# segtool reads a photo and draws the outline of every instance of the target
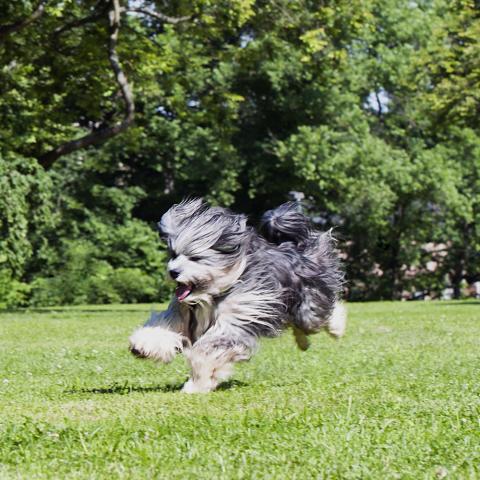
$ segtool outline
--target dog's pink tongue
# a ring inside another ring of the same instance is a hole
[[[191,293],[192,289],[190,286],[186,285],[180,285],[175,289],[175,294],[178,300],[181,301],[184,299]]]

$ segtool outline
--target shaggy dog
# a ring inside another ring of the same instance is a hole
[[[320,233],[313,230],[308,219],[298,211],[296,204],[288,203],[264,214],[259,233],[249,226],[245,216],[220,207],[211,207],[199,199],[184,201],[170,208],[159,223],[160,234],[167,243],[169,252],[168,273],[177,284],[174,296],[167,310],[161,313],[155,312],[142,328],[135,331],[130,339],[130,350],[136,356],[170,362],[178,352],[183,352],[191,365],[191,376],[182,389],[188,393],[212,391],[231,374],[233,363],[248,360],[256,351],[258,337],[274,337],[291,325],[298,346],[303,350],[308,348],[308,335],[325,329],[336,338],[344,333],[346,320],[345,310],[339,298],[343,282],[343,275],[330,232]]]

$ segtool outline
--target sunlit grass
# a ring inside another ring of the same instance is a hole
[[[350,305],[350,323],[346,338],[336,342],[325,335],[314,336],[312,348],[306,354],[297,350],[289,332],[280,339],[264,341],[260,352],[248,363],[238,366],[233,379],[213,395],[187,396],[178,391],[188,372],[182,358],[167,366],[134,359],[127,351],[127,339],[132,329],[146,318],[151,306],[89,306],[0,314],[0,478],[227,478],[307,479],[312,478],[410,478],[480,478],[480,303],[431,303],[375,303]]]

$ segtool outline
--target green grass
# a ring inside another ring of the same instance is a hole
[[[263,341],[260,351],[250,362],[238,366],[232,381],[219,391],[207,395],[189,396],[178,391],[188,372],[182,358],[167,366],[134,359],[127,351],[127,338],[134,327],[145,319],[151,306],[118,306],[63,308],[0,315],[0,478],[163,478],[168,479],[213,478],[226,479],[247,478],[298,479],[320,478],[405,479],[442,478],[480,478],[480,303],[430,303],[375,303],[350,305],[350,323],[346,338],[337,342],[322,334],[314,337],[312,348],[306,353],[298,351],[289,332],[279,339]]]

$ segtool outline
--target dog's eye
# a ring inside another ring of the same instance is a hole
[[[240,245],[228,246],[224,245],[226,246],[217,247],[214,249],[218,252],[224,254],[230,254],[238,252],[239,248],[240,250]]]
[[[168,254],[171,259],[173,259],[177,258],[178,255],[177,254],[174,250],[170,249],[168,249]]]
[[[189,257],[191,261],[196,262],[201,261],[202,259],[202,257],[198,256],[193,256]]]

